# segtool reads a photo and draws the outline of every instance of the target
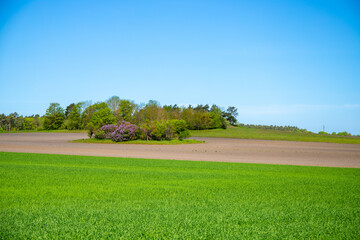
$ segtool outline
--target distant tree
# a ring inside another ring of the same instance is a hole
[[[93,135],[98,129],[107,124],[111,124],[115,123],[115,117],[113,113],[106,103],[104,102],[99,102],[85,108],[81,115],[81,127],[87,129],[89,137],[92,137]]]
[[[18,130],[22,130],[23,128],[23,120],[24,120],[23,116],[18,116],[15,118],[14,125],[15,129]]]
[[[110,109],[111,108],[106,107],[98,110],[94,112],[91,118],[91,122],[96,129],[98,129],[103,126],[109,124],[114,124],[115,122],[115,117]]]
[[[15,112],[10,114],[6,117],[7,129],[9,131],[11,131],[12,127],[15,125],[15,121],[18,116],[18,113]]]
[[[109,98],[106,102],[106,103],[113,113],[115,113],[119,108],[120,101],[121,101],[119,97],[117,96],[113,96]]]
[[[95,112],[100,110],[101,109],[108,108],[108,105],[104,102],[99,102],[88,106],[89,102],[85,102],[84,104],[85,106],[88,105],[82,112],[81,117],[81,128],[86,128],[87,126],[91,121],[92,116]]]
[[[222,112],[222,116],[232,125],[236,125],[237,121],[236,117],[238,116],[237,109],[237,108],[229,106],[226,111],[227,112]]]
[[[68,118],[70,113],[72,109],[75,105],[76,104],[72,103],[66,107],[65,113],[65,117]]]
[[[62,125],[64,123],[65,117],[64,109],[61,107],[59,103],[51,103],[49,107],[46,111],[46,113],[44,117],[44,128],[47,130],[52,130],[59,129]]]
[[[163,119],[164,118],[161,118],[166,116],[166,113],[164,109],[160,106],[159,102],[158,102],[154,100],[149,100],[149,101],[146,105],[142,110],[142,114],[143,114],[145,120],[154,121]]]
[[[0,129],[6,130],[5,129],[7,128],[5,126],[7,122],[6,117],[6,115],[2,113],[1,115],[0,113]]]
[[[125,121],[129,122],[133,121],[133,115],[135,111],[136,107],[136,105],[133,101],[127,100],[120,100],[117,111],[115,113],[116,119],[119,123],[121,121]]]
[[[23,129],[26,130],[34,130],[36,128],[35,119],[32,117],[25,117],[23,121]]]
[[[199,105],[194,108],[194,110],[199,111],[205,112],[209,112],[209,106],[207,103],[206,105],[202,106],[204,105]]]
[[[80,129],[81,125],[81,121],[82,107],[84,103],[83,102],[79,102],[79,103],[73,105],[69,114],[68,113],[68,117],[66,125],[67,129],[73,130],[76,129]]]
[[[222,111],[221,110],[218,106],[214,105],[213,104],[210,110],[210,115],[212,122],[210,127],[213,128],[221,128],[226,129],[227,125],[225,119],[222,115]]]

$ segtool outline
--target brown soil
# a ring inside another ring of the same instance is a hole
[[[205,140],[206,144],[164,145],[115,144],[103,144],[71,143],[67,141],[78,139],[87,138],[86,134],[82,133],[11,133],[9,134],[0,134],[0,151],[15,152],[44,153],[76,155],[103,156],[143,158],[162,159],[191,160],[202,161],[235,162],[277,164],[302,165],[316,166],[345,167],[360,168],[360,145],[352,144],[320,143],[299,142],[260,140],[227,139],[213,138],[195,138],[201,140]]]

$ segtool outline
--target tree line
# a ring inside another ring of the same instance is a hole
[[[161,106],[156,100],[151,100],[146,104],[137,104],[133,101],[125,99],[121,99],[117,96],[113,96],[106,101],[93,103],[89,101],[73,103],[64,108],[58,103],[50,103],[44,116],[35,115],[23,117],[16,113],[12,113],[7,116],[4,114],[0,114],[0,130],[4,131],[19,130],[54,130],[61,129],[74,130],[87,129],[94,132],[105,125],[118,123],[124,121],[140,126],[144,124],[148,124],[173,120],[184,120],[186,123],[186,128],[192,130],[196,130],[222,128],[225,129],[229,125],[236,125],[238,113],[236,107],[228,107],[225,111],[216,105],[204,105],[190,106],[167,105]]]

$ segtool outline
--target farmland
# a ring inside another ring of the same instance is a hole
[[[0,152],[0,208],[0,238],[29,238],[33,239],[48,238],[58,239],[69,238],[85,238],[89,239],[110,238],[137,239],[141,238],[152,239],[172,238],[195,239],[205,238],[214,239],[264,238],[268,239],[291,238],[353,239],[360,235],[360,169],[229,163],[180,161],[60,155]]]
[[[227,129],[197,130],[192,130],[191,135],[195,137],[210,137],[225,138],[248,139],[271,140],[293,141],[308,142],[318,142],[337,143],[360,144],[360,137],[337,136],[329,135],[325,135],[310,133],[293,132],[265,129],[261,129],[242,127],[232,127]]]

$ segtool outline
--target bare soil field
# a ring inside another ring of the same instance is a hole
[[[342,167],[360,168],[360,145],[354,144],[318,143],[263,140],[230,139],[212,138],[195,138],[206,141],[206,143],[200,144],[168,145],[113,144],[70,143],[69,141],[88,137],[83,133],[8,133],[0,134],[0,151],[13,152],[45,153],[56,154],[122,157],[162,159],[189,160],[202,161],[233,162],[275,164],[302,165],[315,166]]]

